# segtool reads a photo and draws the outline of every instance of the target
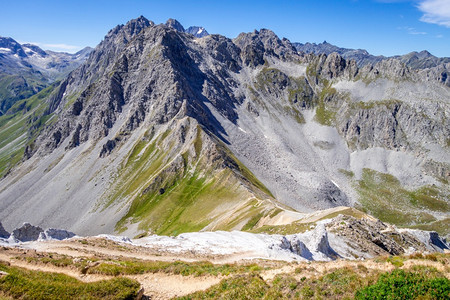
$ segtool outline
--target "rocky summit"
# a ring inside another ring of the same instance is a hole
[[[342,206],[352,207],[399,227],[434,230],[445,236],[449,234],[450,126],[450,92],[447,62],[434,60],[432,65],[409,66],[402,60],[390,58],[362,65],[335,52],[327,54],[306,53],[268,29],[240,34],[234,39],[214,34],[203,34],[203,28],[186,29],[176,20],[157,25],[142,16],[109,31],[83,64],[62,79],[30,98],[19,100],[0,118],[0,220],[10,229],[27,221],[45,228],[65,228],[82,235],[118,233],[132,237],[149,233],[172,235],[195,231],[236,230],[269,232],[278,226],[288,226],[318,211]]]

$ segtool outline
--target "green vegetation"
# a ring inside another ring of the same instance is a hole
[[[259,220],[254,218],[266,210],[264,206],[250,205],[249,194],[243,187],[237,177],[241,176],[262,191],[269,192],[254,176],[247,168],[240,163],[224,145],[219,144],[218,150],[220,154],[234,170],[223,167],[220,159],[215,161],[216,165],[211,165],[204,160],[209,159],[200,155],[203,148],[202,129],[197,125],[195,139],[186,152],[178,153],[174,148],[181,145],[175,145],[171,137],[179,133],[168,130],[150,140],[145,138],[137,142],[119,173],[117,180],[116,187],[112,192],[106,206],[128,199],[131,203],[128,211],[115,227],[120,231],[126,230],[128,225],[134,223],[139,223],[139,230],[166,235],[176,235],[186,232],[198,231],[204,228],[220,215],[220,210],[216,210],[220,206],[226,206],[232,213],[227,220],[215,225],[214,229],[233,229],[232,225],[237,226],[248,223],[247,228],[253,227]]]
[[[27,99],[18,101],[11,107],[6,115],[0,116],[0,177],[4,175],[23,158],[24,152],[26,146],[31,146],[34,140],[42,129],[54,122],[56,119],[46,113],[48,105],[45,100],[54,90],[57,84],[57,83],[47,88]]]
[[[389,262],[397,267],[393,272],[383,272],[383,265],[378,268],[368,267],[363,263],[353,264],[335,269],[326,267],[318,269],[323,263],[301,264],[291,273],[281,273],[270,279],[265,280],[262,272],[273,267],[280,268],[287,264],[271,262],[260,262],[267,267],[256,264],[213,264],[209,262],[171,262],[116,258],[108,259],[101,259],[93,257],[78,257],[75,263],[72,257],[60,254],[30,252],[26,253],[19,252],[17,258],[40,264],[44,263],[66,268],[77,269],[84,274],[96,274],[110,276],[123,276],[156,273],[175,274],[185,276],[226,276],[219,283],[204,291],[199,291],[178,299],[354,299],[445,299],[450,290],[450,281],[446,277],[448,270],[449,254],[441,253],[433,253],[425,254],[417,253],[407,256],[398,256],[380,257],[374,262],[384,264]],[[7,297],[29,299],[66,299],[70,296],[83,299],[101,298],[112,299],[133,299],[139,288],[139,284],[132,280],[117,277],[112,280],[89,283],[83,283],[64,275],[25,270],[8,266],[0,261],[0,270],[10,274],[0,278],[0,297]],[[425,260],[406,269],[403,263],[409,260]],[[429,265],[430,260],[445,267],[443,272]],[[86,241],[100,246],[99,241]],[[107,241],[102,241],[106,247]],[[288,265],[296,266],[296,263]]]
[[[449,221],[447,220],[438,221],[427,211],[434,212],[448,212],[449,208],[449,203],[444,199],[450,199],[449,195],[433,186],[425,186],[419,189],[411,191],[403,188],[398,179],[389,174],[382,173],[369,169],[363,169],[362,179],[356,184],[356,189],[360,197],[360,202],[366,211],[383,221],[391,223],[400,226],[415,226],[419,228],[426,228],[434,230],[443,235],[450,233],[450,229],[447,225]]]
[[[196,138],[194,142],[194,146],[196,155],[198,158],[200,155],[200,153],[202,149],[202,140],[201,136],[202,132],[201,128],[198,124],[197,129],[197,133]]]
[[[277,93],[285,88],[287,84],[288,78],[285,74],[276,68],[272,68],[264,67],[257,76],[254,84],[256,89],[261,92]]]
[[[313,61],[308,64],[306,70],[306,74],[308,78],[309,81],[314,82],[316,79],[318,74],[317,74],[318,58],[316,57]]]
[[[403,258],[399,256],[391,256],[386,260],[396,267],[402,267],[404,264],[404,258]]]
[[[324,80],[324,86],[321,91],[319,95],[319,101],[316,110],[315,120],[319,123],[326,126],[334,126],[335,120],[336,112],[328,107],[327,103],[331,101],[338,91],[331,87],[331,84]]]
[[[173,262],[157,261],[151,261],[135,259],[118,259],[101,260],[97,258],[78,258],[76,262],[70,256],[52,253],[45,254],[41,254],[34,256],[17,256],[16,259],[28,261],[27,263],[52,265],[58,267],[70,267],[75,268],[85,274],[97,274],[113,276],[126,275],[132,275],[150,273],[156,273],[179,274],[183,276],[201,276],[205,275],[222,276],[226,276],[231,274],[235,274],[251,272],[257,272],[263,269],[258,265],[253,263],[245,264],[213,264],[207,261],[197,262],[189,262],[177,261]],[[84,244],[85,240],[81,240],[81,243]],[[92,266],[88,264],[95,262]]]
[[[356,299],[416,299],[420,297],[422,299],[444,299],[450,295],[450,280],[444,277],[439,277],[431,278],[420,273],[406,272],[403,270],[394,270],[394,272],[382,274],[376,283],[362,289],[356,293]]]
[[[347,177],[349,178],[353,178],[354,176],[354,172],[350,170],[343,169],[339,169],[338,171],[343,174]]]
[[[296,122],[300,124],[304,124],[305,122],[304,116],[302,114],[298,109],[293,106],[284,106],[283,108],[285,113],[293,118]]]
[[[257,224],[259,221],[264,215],[263,213],[260,213],[253,215],[250,219],[244,226],[241,230],[243,231],[247,231],[254,228]]]
[[[362,101],[356,102],[351,102],[350,105],[350,110],[359,110],[363,109],[366,110],[375,108],[381,106],[383,106],[389,109],[393,109],[394,106],[402,103],[401,101],[393,99],[385,99],[387,100],[371,101],[366,102]]]
[[[0,115],[5,114],[16,102],[30,97],[46,87],[45,78],[31,75],[13,75],[2,73],[0,73]]]
[[[66,97],[67,100],[66,101],[64,108],[67,109],[74,104],[75,101],[80,97],[81,93],[82,92],[75,92]]]
[[[300,281],[289,275],[285,274],[277,275],[272,282],[266,282],[263,278],[256,274],[249,274],[231,277],[223,280],[218,284],[205,291],[198,292],[178,299],[284,299],[300,298],[305,299],[313,298],[318,299],[335,299],[350,298],[354,295],[356,290],[372,282],[373,278],[369,276],[365,277],[360,275],[350,268],[343,268],[334,270],[318,278],[310,278],[302,277]]]
[[[0,278],[0,291],[3,295],[17,299],[135,299],[140,288],[140,284],[134,280],[126,278],[117,278],[89,283],[84,283],[72,277],[62,274],[27,270],[15,267],[11,267],[4,263],[0,262],[0,270],[9,274]]]
[[[297,104],[307,108],[312,108],[317,104],[317,100],[313,97],[313,92],[307,81],[304,76],[297,78],[289,77],[290,83],[288,90],[288,100],[291,105]]]
[[[316,226],[316,222],[301,223],[297,222],[293,222],[293,223],[285,225],[267,225],[248,231],[255,233],[281,234],[283,235],[300,233],[305,232]],[[321,218],[317,221],[333,218],[341,214],[351,216],[356,218],[361,219],[365,214],[353,208],[348,208],[337,212],[331,213]]]
[[[420,296],[424,299],[444,299],[449,293],[450,281],[435,269],[431,271],[429,267],[413,268],[407,271],[401,270],[381,274],[377,271],[367,269],[362,265],[354,268],[349,267],[331,270],[318,277],[296,277],[286,274],[277,275],[272,281],[266,281],[256,273],[235,276],[224,279],[218,284],[204,291],[200,291],[178,299],[310,299],[415,299]],[[296,275],[301,276],[301,271]]]
[[[95,274],[110,275],[114,276],[123,275],[131,275],[149,273],[156,273],[158,272],[172,274],[178,274],[184,276],[196,276],[211,275],[215,276],[235,274],[249,272],[255,272],[262,269],[257,264],[239,265],[231,264],[215,265],[209,262],[196,262],[190,263],[179,261],[174,262],[152,261],[128,260],[122,260],[120,261],[111,261],[103,262],[94,267],[88,269],[86,273]]]
[[[424,224],[409,226],[413,228],[424,230],[435,231],[442,234],[447,232],[448,233],[450,226],[450,218],[445,218],[445,219],[432,222],[428,224]]]
[[[312,227],[310,226],[315,226],[315,222],[307,223],[295,223],[295,222],[290,224],[284,225],[264,225],[261,227],[255,229],[249,230],[249,232],[256,233],[278,234],[285,235],[291,234],[302,233],[307,231]]]
[[[135,199],[123,221],[131,217],[133,221],[141,221],[139,228],[145,229],[148,228],[157,234],[161,234],[177,235],[184,232],[198,231],[210,223],[209,214],[221,203],[237,201],[239,197],[238,187],[236,183],[231,185],[229,181],[229,171],[223,171],[215,177],[208,179],[197,171],[192,172],[180,177],[167,177],[168,184],[159,186],[156,190],[145,193]]]
[[[230,299],[262,299],[269,289],[269,285],[258,275],[253,274],[249,275],[244,275],[236,276],[222,280],[219,284],[212,287],[205,291],[198,292],[178,299],[182,299]]]

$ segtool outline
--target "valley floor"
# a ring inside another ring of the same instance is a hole
[[[338,260],[327,262],[288,262],[256,259],[247,261],[241,257],[225,256],[212,256],[166,253],[147,248],[116,242],[103,238],[75,238],[63,241],[46,241],[26,243],[19,247],[0,247],[0,299],[19,296],[12,289],[6,285],[8,274],[17,270],[39,271],[65,274],[87,284],[120,277],[125,277],[138,282],[143,289],[144,298],[157,299],[167,299],[175,297],[184,297],[188,299],[222,297],[229,300],[237,295],[248,298],[323,298],[340,299],[355,296],[356,291],[375,283],[381,274],[388,272],[411,272],[425,278],[440,278],[444,284],[442,292],[449,293],[450,265],[450,254],[418,253],[407,256],[388,256],[362,260]],[[24,287],[22,297],[28,293]],[[51,293],[42,298],[52,298]]]

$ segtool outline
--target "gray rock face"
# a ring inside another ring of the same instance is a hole
[[[434,232],[405,229],[398,229],[391,225],[388,225],[378,220],[361,219],[359,220],[353,217],[341,215],[333,219],[333,221],[326,225],[328,231],[338,236],[345,241],[351,248],[359,250],[372,256],[387,255],[385,254],[395,255],[399,255],[413,251],[435,251],[442,252],[448,248],[448,244]]]
[[[5,239],[9,238],[10,234],[10,233],[5,230],[1,222],[0,223],[0,238],[5,238]]]
[[[427,251],[431,251],[433,252],[437,251],[441,252],[446,249],[449,249],[449,245],[446,240],[442,238],[435,232],[425,231],[406,229],[402,231],[412,236],[423,243],[425,246]]]
[[[181,32],[185,32],[185,30],[183,26],[176,20],[171,18],[166,21],[165,25],[174,29]]]
[[[41,240],[62,240],[71,238],[75,236],[75,233],[66,230],[60,229],[49,228],[42,232],[40,232],[38,239]]]
[[[14,229],[10,237],[11,239],[16,240],[22,242],[33,241],[38,240],[38,239],[40,235],[44,230],[38,226],[34,226],[29,223],[24,223],[20,228]]]
[[[241,49],[241,57],[244,65],[254,67],[265,64],[264,55],[273,56],[280,59],[288,59],[297,56],[296,51],[289,41],[285,40],[280,40],[276,34],[272,31],[267,29],[262,29],[259,31],[256,30],[252,33],[242,33],[232,41]]]

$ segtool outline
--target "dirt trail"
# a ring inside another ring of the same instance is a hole
[[[185,276],[172,274],[158,273],[150,273],[141,275],[129,275],[123,276],[137,280],[141,284],[144,289],[144,294],[152,299],[169,299],[178,296],[183,296],[197,291],[204,290],[220,282],[221,277],[205,276]],[[107,280],[113,278],[112,276],[93,274],[83,274],[78,270],[70,268],[58,267],[46,264],[40,264],[30,263],[20,259],[16,259],[14,253],[6,253],[0,249],[0,260],[7,262],[12,266],[18,267],[30,270],[58,273],[70,276],[84,282],[92,282],[102,280]]]
[[[86,282],[92,282],[101,280],[110,279],[110,276],[94,274],[83,274],[79,271],[70,268],[66,268],[56,267],[51,265],[35,264],[29,263],[22,260],[16,259],[14,255],[4,253],[0,251],[0,260],[10,263],[10,265],[30,270],[58,273],[64,274],[75,278],[81,281]]]
[[[304,277],[308,278],[321,275],[333,270],[347,267],[356,269],[360,267],[383,272],[389,272],[395,269],[395,266],[388,262],[384,262],[382,263],[371,260],[359,261],[337,260],[336,261],[324,262],[311,262],[301,263],[294,265],[287,265],[280,268],[266,270],[261,273],[262,279],[271,281],[276,275],[289,273],[291,274],[295,274],[295,277]],[[448,266],[441,263],[427,260],[406,260],[401,268],[402,269],[408,269],[414,266],[424,266],[433,267],[444,274],[448,278],[450,279],[450,274],[448,271]]]
[[[222,278],[209,276],[202,276],[196,277],[190,276],[174,275],[159,273],[151,273],[142,275],[128,276],[129,277],[135,279],[143,285],[144,289],[144,293],[154,299],[167,299],[179,296],[183,296],[198,291],[207,289],[213,285],[219,283]]]
[[[299,280],[303,277],[307,278],[320,276],[335,269],[347,267],[360,270],[364,274],[364,268],[383,272],[391,271],[396,267],[388,262],[378,262],[374,260],[365,260],[357,261],[339,260],[327,262],[290,262],[259,260],[245,260],[245,254],[239,254],[227,256],[208,257],[192,253],[175,255],[172,253],[158,252],[152,249],[148,248],[116,243],[108,240],[96,238],[88,238],[79,240],[36,242],[30,243],[22,248],[16,248],[0,247],[0,260],[9,262],[11,265],[32,270],[61,273],[71,276],[85,282],[89,282],[113,278],[113,276],[90,274],[82,274],[80,270],[74,267],[58,267],[40,262],[35,262],[24,260],[28,257],[38,257],[56,255],[65,255],[72,258],[95,258],[99,260],[135,259],[142,260],[165,261],[171,262],[179,260],[189,262],[207,260],[216,264],[222,264],[232,262],[239,264],[255,263],[264,268],[260,274],[264,280],[271,282],[278,274],[288,274]],[[138,281],[144,288],[144,294],[152,299],[168,299],[173,297],[186,295],[197,291],[204,290],[218,283],[225,277],[208,275],[194,277],[159,272],[126,276]],[[448,261],[444,263],[436,261],[420,259],[407,259],[401,268],[407,269],[417,265],[423,265],[433,267],[442,272],[449,279],[450,273],[448,269]]]

